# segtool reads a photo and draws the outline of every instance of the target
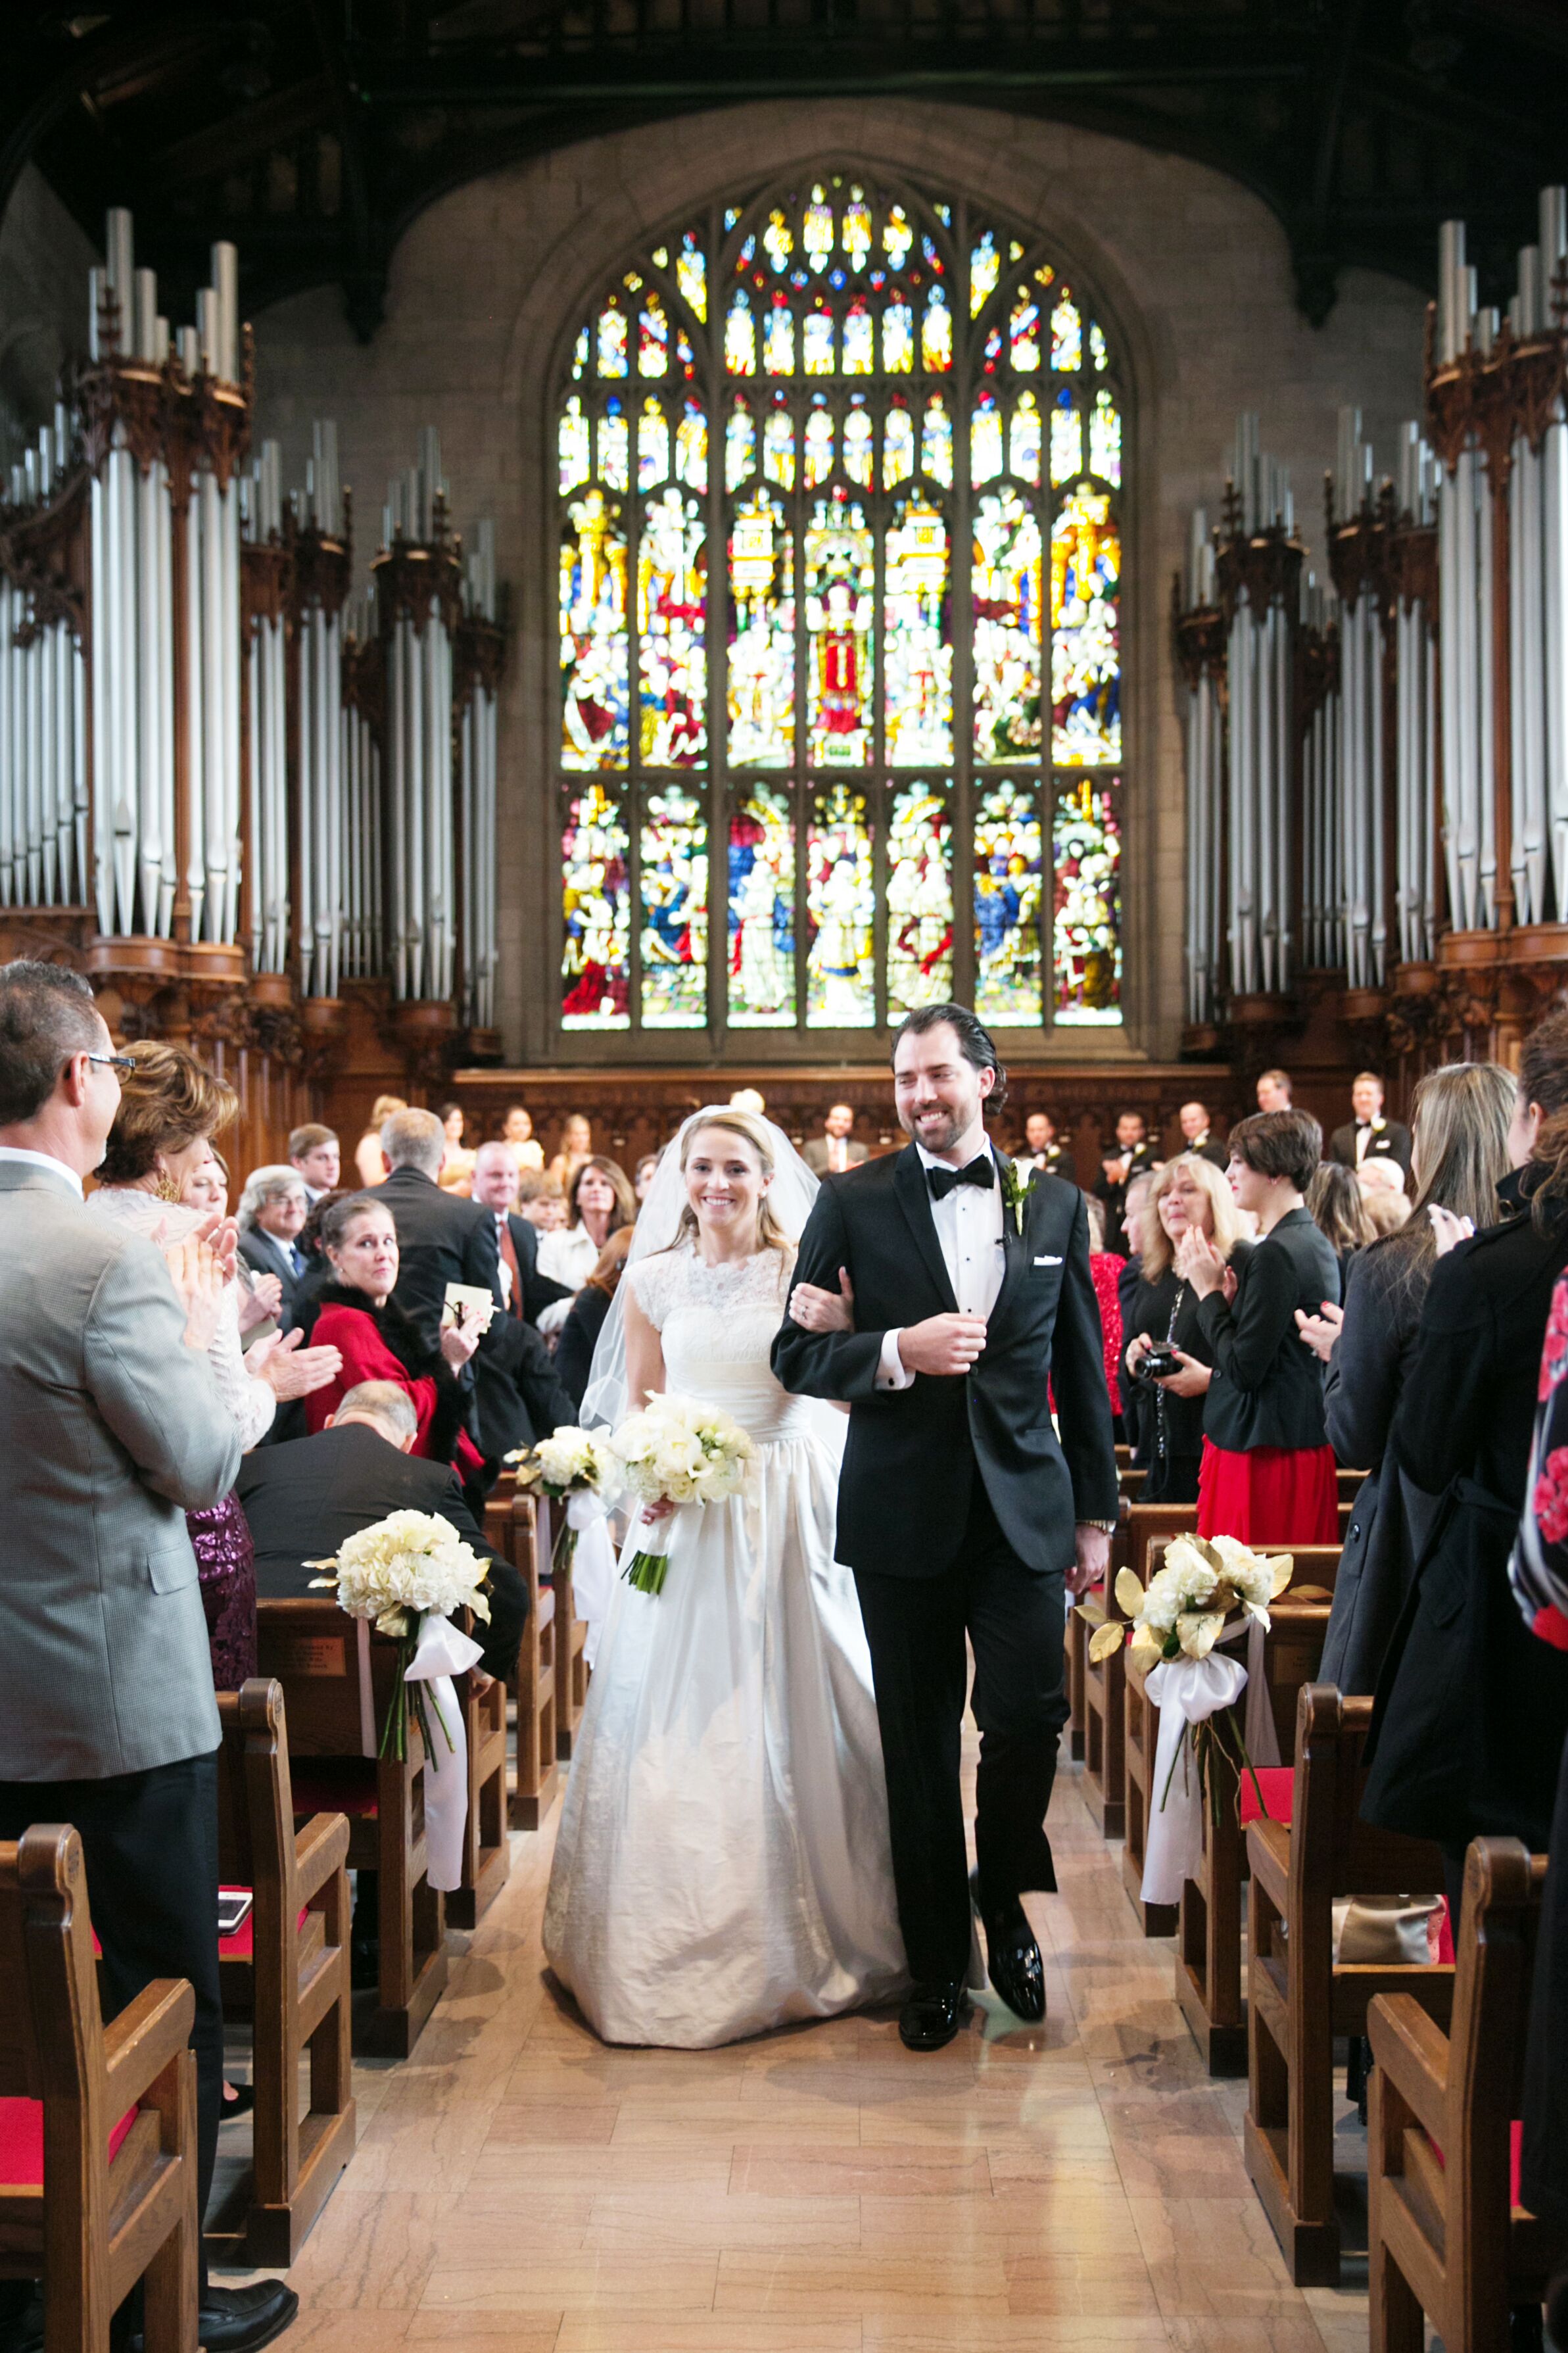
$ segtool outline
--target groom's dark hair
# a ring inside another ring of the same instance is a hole
[[[992,1110],[1001,1107],[1006,1097],[1006,1071],[998,1058],[993,1038],[971,1008],[952,1002],[921,1007],[908,1013],[892,1036],[890,1059],[895,1060],[900,1041],[907,1034],[921,1035],[944,1023],[952,1028],[964,1059],[976,1070],[990,1069],[995,1075],[995,1083],[987,1103]]]

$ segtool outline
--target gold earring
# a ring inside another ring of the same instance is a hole
[[[155,1198],[163,1202],[173,1205],[178,1204],[181,1198],[179,1187],[172,1178],[165,1168],[160,1163],[154,1190]]]

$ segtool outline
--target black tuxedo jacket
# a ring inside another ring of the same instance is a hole
[[[513,1671],[528,1609],[528,1588],[520,1572],[492,1549],[465,1503],[455,1472],[447,1463],[405,1455],[365,1424],[352,1423],[250,1453],[244,1458],[236,1487],[254,1540],[258,1596],[288,1599],[309,1595],[315,1572],[305,1564],[334,1554],[345,1539],[395,1510],[414,1510],[443,1516],[489,1566],[490,1624],[477,1623],[474,1637],[484,1644],[484,1671],[501,1679]]]
[[[1218,1289],[1203,1298],[1196,1314],[1214,1370],[1203,1413],[1203,1431],[1216,1446],[1239,1452],[1257,1448],[1312,1449],[1327,1443],[1321,1367],[1301,1341],[1293,1318],[1297,1309],[1317,1314],[1325,1302],[1338,1304],[1341,1292],[1339,1264],[1331,1247],[1304,1208],[1289,1211],[1264,1240],[1236,1259],[1238,1289],[1232,1305]]]
[[[1129,1163],[1126,1181],[1113,1184],[1101,1166],[1092,1190],[1106,1208],[1106,1248],[1124,1257],[1130,1253],[1123,1220],[1127,1190],[1135,1176],[1152,1172],[1154,1163],[1154,1146],[1147,1138],[1123,1155],[1113,1144],[1105,1156],[1126,1157]]]
[[[296,1274],[288,1261],[287,1251],[264,1232],[247,1229],[239,1231],[238,1250],[247,1267],[258,1276],[277,1276],[282,1286],[282,1298],[278,1321],[279,1330],[286,1335],[299,1323],[298,1296],[303,1276]]]
[[[967,1377],[918,1377],[905,1391],[879,1390],[877,1377],[885,1333],[957,1308],[931,1214],[925,1174],[914,1146],[824,1180],[802,1239],[795,1278],[837,1292],[840,1267],[847,1268],[855,1289],[855,1332],[812,1335],[786,1319],[773,1345],[773,1369],[789,1391],[848,1401],[852,1409],[838,1493],[837,1556],[852,1568],[913,1578],[941,1574],[957,1557],[977,1474],[1010,1546],[1029,1568],[1061,1574],[1073,1560],[1075,1521],[1117,1517],[1118,1483],[1100,1314],[1089,1272],[1087,1215],[1080,1194],[1054,1177],[1037,1176],[1029,1189],[1021,1236],[1012,1208],[1004,1208],[1005,1271],[983,1355]],[[1047,1376],[1053,1384],[1061,1438],[1051,1425]]]
[[[1070,1186],[1076,1187],[1078,1182],[1076,1165],[1072,1155],[1058,1143],[1047,1147],[1046,1153],[1038,1158],[1026,1151],[1015,1156],[1020,1168],[1035,1167],[1038,1173],[1056,1176]]]
[[[1206,1133],[1202,1142],[1192,1144],[1184,1141],[1180,1148],[1182,1152],[1202,1157],[1223,1173],[1229,1167],[1229,1154],[1225,1145]]]
[[[374,1192],[374,1200],[392,1213],[399,1240],[400,1268],[394,1298],[420,1328],[429,1345],[437,1345],[447,1285],[453,1282],[490,1290],[500,1309],[499,1251],[494,1214],[487,1206],[444,1192],[433,1180],[409,1166],[395,1169]]]
[[[1396,1161],[1405,1177],[1409,1176],[1412,1155],[1411,1132],[1405,1124],[1394,1121],[1384,1121],[1384,1124],[1370,1135],[1364,1159],[1384,1158]],[[1358,1166],[1356,1152],[1357,1124],[1352,1121],[1333,1132],[1327,1158],[1352,1169]]]
[[[538,1268],[539,1229],[530,1221],[514,1213],[508,1214],[508,1226],[521,1277],[521,1314],[528,1322],[535,1324],[542,1310],[555,1302],[574,1296],[570,1288],[539,1273]]]

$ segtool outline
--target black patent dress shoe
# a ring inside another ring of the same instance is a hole
[[[267,2279],[229,2289],[209,2284],[198,2311],[198,2342],[206,2353],[256,2353],[282,2335],[293,2322],[299,2311],[299,2295],[279,2279]],[[130,2338],[130,2353],[145,2353],[141,2334]]]
[[[918,1985],[900,2010],[899,2029],[904,2046],[916,2051],[934,2051],[946,2045],[955,2037],[971,2006],[963,1983],[956,1980],[937,1985]]]
[[[1005,1909],[987,1917],[980,1905],[978,1872],[971,1876],[972,1897],[985,1931],[988,1974],[993,1987],[1008,2009],[1024,2022],[1039,2022],[1047,2015],[1042,1956],[1021,1904],[1016,1898]]]

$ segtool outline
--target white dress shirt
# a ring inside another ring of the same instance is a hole
[[[999,1293],[1005,1271],[1004,1206],[998,1170],[989,1189],[971,1184],[954,1185],[941,1200],[929,1199],[932,1220],[959,1312],[988,1318]],[[877,1379],[879,1388],[899,1391],[911,1386],[916,1376],[903,1365],[898,1345],[901,1326],[885,1334]],[[938,1160],[916,1144],[922,1172],[950,1165]]]
[[[1380,1115],[1368,1122],[1357,1122],[1355,1140],[1356,1164],[1358,1167],[1363,1163],[1374,1136],[1385,1130],[1387,1123],[1384,1116]]]
[[[72,1187],[79,1198],[83,1198],[84,1189],[81,1177],[77,1171],[53,1155],[23,1147],[0,1146],[0,1160],[27,1164],[38,1166],[61,1177]]]

